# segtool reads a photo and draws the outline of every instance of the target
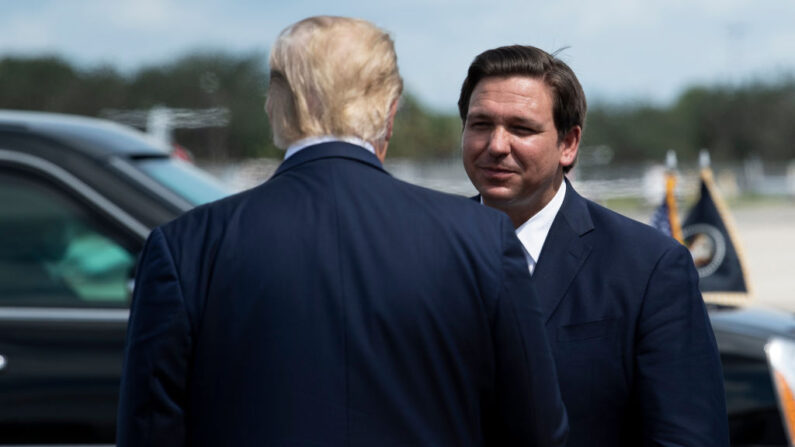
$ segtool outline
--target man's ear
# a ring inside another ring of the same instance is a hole
[[[388,141],[391,139],[393,132],[393,126],[398,107],[399,102],[399,98],[396,98],[392,103],[390,107],[387,122],[387,130],[385,140]]]
[[[563,139],[559,142],[559,146],[561,149],[560,161],[559,162],[562,167],[571,166],[575,161],[578,153],[578,149],[582,135],[582,128],[579,126],[573,126],[566,134]]]
[[[376,155],[382,163],[384,162],[389,143],[393,133],[393,127],[394,121],[397,111],[399,101],[399,97],[391,103],[387,119],[387,124],[386,133],[383,139],[379,143],[381,144],[374,144]]]

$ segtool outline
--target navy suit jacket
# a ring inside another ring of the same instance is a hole
[[[150,446],[210,445],[378,445],[563,445],[567,424],[554,372],[554,363],[520,244],[507,217],[466,200],[417,187],[391,178],[372,153],[347,143],[327,143],[304,149],[285,161],[270,180],[259,187],[197,209],[152,232],[141,257],[132,305],[119,409],[118,444]]]
[[[698,286],[698,277],[691,256],[685,247],[657,230],[604,208],[579,196],[567,181],[566,195],[543,246],[532,278],[539,295],[549,337],[556,361],[561,391],[569,416],[570,428],[569,445],[573,447],[702,446],[728,446],[728,432],[722,372],[715,339]]]

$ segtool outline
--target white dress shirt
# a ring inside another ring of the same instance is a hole
[[[301,150],[310,146],[323,143],[339,141],[350,143],[364,148],[375,154],[374,147],[368,142],[356,137],[317,136],[299,140],[295,142],[287,148],[286,153],[284,158],[285,160],[294,155]]]
[[[518,238],[523,245],[525,257],[528,263],[528,266],[531,276],[533,273],[545,240],[553,222],[562,205],[565,196],[566,186],[566,182],[563,181],[560,188],[550,202],[541,210],[517,228],[515,231]]]

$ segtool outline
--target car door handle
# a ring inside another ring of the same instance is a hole
[[[0,371],[4,370],[7,365],[7,363],[6,358],[2,355],[0,355]]]

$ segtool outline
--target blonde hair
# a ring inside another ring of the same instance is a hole
[[[402,93],[402,80],[399,74],[393,41],[386,32],[363,20],[341,17],[319,16],[305,19],[285,29],[274,44],[270,56],[270,82],[267,105],[276,146],[285,148],[295,141],[312,136],[328,135],[342,137],[356,137],[372,143],[382,140],[386,135],[390,106]]]

